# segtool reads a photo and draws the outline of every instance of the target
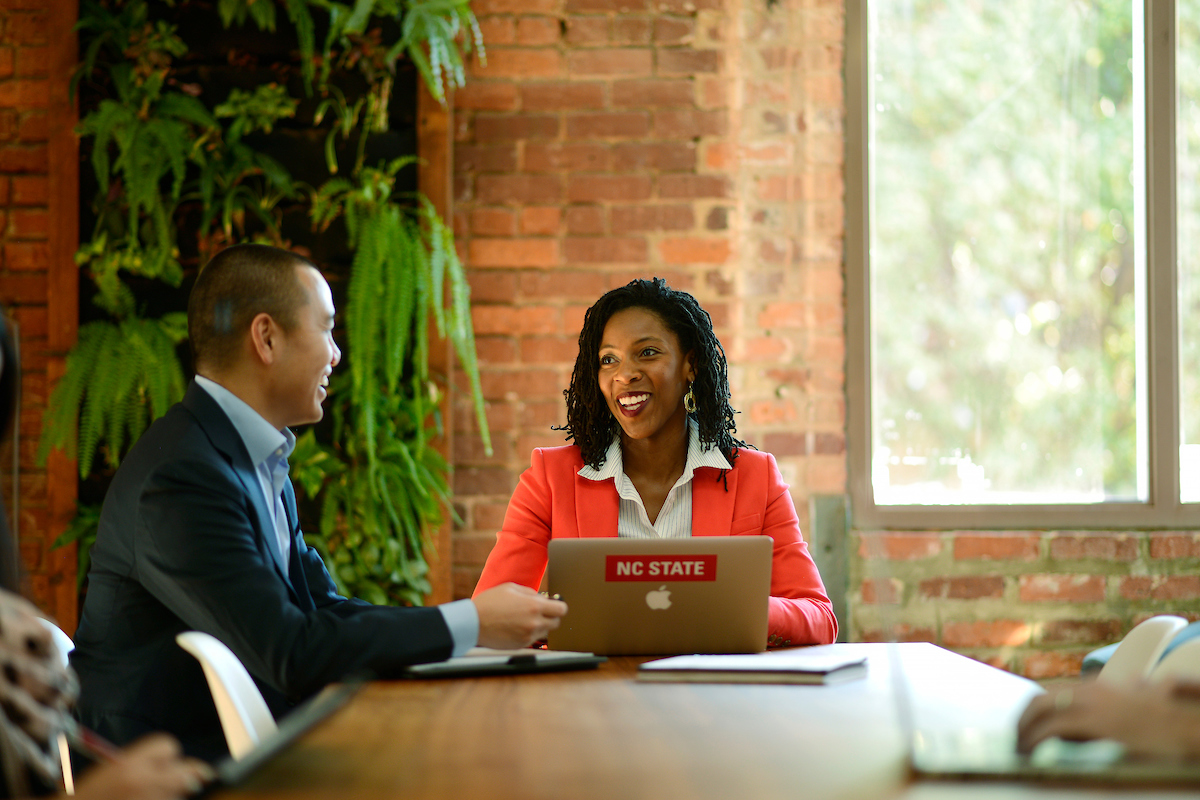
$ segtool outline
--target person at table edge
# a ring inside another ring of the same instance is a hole
[[[89,585],[71,659],[80,679],[79,717],[83,723],[118,744],[161,729],[176,735],[188,753],[210,759],[227,751],[219,720],[199,664],[173,641],[177,633],[191,629],[209,632],[226,644],[249,670],[276,717],[326,684],[365,668],[385,678],[407,664],[445,659],[477,645],[519,647],[544,637],[566,611],[566,606],[509,583],[467,600],[429,608],[380,607],[339,596],[320,556],[304,543],[286,461],[296,441],[288,427],[320,421],[329,376],[341,357],[333,337],[334,307],[329,286],[312,263],[296,254],[263,245],[243,244],[219,252],[200,273],[189,299],[188,322],[197,375],[182,400],[149,428],[122,462],[107,492],[91,557]]]
[[[475,589],[476,597],[509,580],[534,589],[540,585],[547,562],[547,542],[554,537],[610,537],[661,538],[714,535],[768,535],[774,540],[767,644],[781,646],[834,642],[838,625],[823,583],[800,532],[796,510],[772,454],[752,450],[736,438],[723,348],[714,334],[710,318],[693,297],[657,279],[633,281],[604,295],[587,311],[579,340],[579,350],[566,398],[568,446],[535,449],[508,506],[504,522]]]

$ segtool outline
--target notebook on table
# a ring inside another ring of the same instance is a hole
[[[584,651],[605,655],[669,655],[699,653],[750,653],[765,650],[773,541],[767,536],[703,537],[680,539],[643,539],[599,538],[551,540],[548,550],[548,588],[567,602],[568,612],[557,629],[549,634],[550,649]]]

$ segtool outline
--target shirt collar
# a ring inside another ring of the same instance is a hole
[[[208,392],[225,413],[241,437],[251,461],[256,467],[270,459],[276,461],[289,457],[295,445],[295,436],[289,429],[277,430],[248,404],[226,388],[206,377],[197,375],[194,380],[202,388]]]
[[[690,417],[687,422],[688,428],[688,446],[685,467],[680,480],[685,482],[692,477],[696,469],[706,467],[724,470],[733,469],[718,447],[713,446],[702,448],[700,442],[698,428]],[[603,466],[598,470],[586,464],[578,471],[579,475],[590,480],[601,481],[611,478],[616,478],[623,473],[623,461],[619,431],[607,449]]]

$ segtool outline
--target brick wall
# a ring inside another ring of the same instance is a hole
[[[532,448],[564,442],[549,426],[566,421],[562,393],[568,383],[583,313],[601,294],[636,277],[660,276],[695,295],[712,316],[730,359],[733,396],[741,438],[777,455],[805,526],[809,494],[845,490],[842,239],[842,47],[844,23],[841,2],[777,3],[755,0],[474,0],[487,47],[487,66],[476,66],[455,102],[455,227],[470,271],[478,345],[495,453],[486,456],[467,408],[456,409],[455,492],[463,524],[453,537],[455,595],[470,594],[499,527],[508,500]]]
[[[1200,620],[1200,534],[1189,532],[872,532],[856,534],[851,579],[852,638],[878,641],[894,635],[901,640],[934,642],[1037,680],[1077,674],[1084,654],[1095,648],[1119,640],[1132,626],[1155,614],[1169,613]]]
[[[20,509],[18,539],[29,578],[27,592],[38,605],[56,617],[64,628],[73,632],[76,618],[75,557],[73,549],[52,550],[48,547],[72,514],[75,485],[73,465],[56,456],[45,469],[37,465],[35,456],[47,394],[48,378],[61,373],[62,355],[73,341],[77,323],[77,271],[71,258],[77,244],[77,150],[71,129],[75,120],[68,98],[68,80],[75,58],[73,27],[76,18],[74,0],[0,0],[0,301],[18,323],[24,368],[19,432],[20,466]]]

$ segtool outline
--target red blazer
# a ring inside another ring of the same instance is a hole
[[[692,483],[692,535],[770,535],[774,541],[768,631],[771,644],[822,644],[834,642],[838,627],[830,601],[800,531],[795,508],[772,454],[741,448],[732,470],[726,472],[727,492],[716,468],[698,468]],[[595,481],[577,475],[583,464],[578,446],[534,449],[530,468],[523,473],[506,512],[505,520],[476,587],[475,594],[510,580],[535,589],[540,586],[547,562],[547,544],[550,538],[617,536],[619,497],[613,480]]]

